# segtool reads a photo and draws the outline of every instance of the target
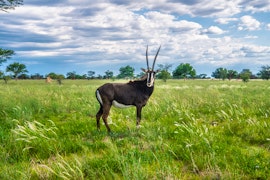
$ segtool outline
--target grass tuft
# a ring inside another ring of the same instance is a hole
[[[13,120],[16,124],[16,128],[12,130],[13,135],[17,146],[15,146],[31,156],[44,157],[48,157],[57,150],[57,146],[55,145],[57,141],[57,132],[56,134],[57,128],[54,122],[50,120],[48,120],[49,125],[45,125],[37,121],[32,121],[34,122],[27,121],[22,124],[17,120]]]

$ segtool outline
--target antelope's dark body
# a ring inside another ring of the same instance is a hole
[[[154,86],[150,87],[146,87],[146,78],[144,79],[135,81],[131,81],[127,83],[124,84],[120,83],[107,83],[98,88],[96,93],[99,93],[102,99],[102,102],[100,102],[100,99],[98,99],[102,106],[103,102],[109,103],[112,105],[114,100],[121,104],[126,105],[132,105],[137,107],[146,105],[146,104],[154,89]]]

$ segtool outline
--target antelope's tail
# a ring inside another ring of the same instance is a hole
[[[96,93],[96,97],[100,104],[101,105],[103,105],[103,102],[98,89],[97,88],[95,95]]]

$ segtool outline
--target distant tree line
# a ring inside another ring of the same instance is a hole
[[[69,72],[65,75],[52,72],[49,73],[44,76],[38,73],[30,75],[27,74],[28,72],[26,65],[16,62],[13,63],[8,65],[5,71],[6,72],[0,71],[0,79],[2,79],[7,83],[11,79],[43,79],[49,77],[58,81],[60,85],[63,79],[117,79],[121,79],[126,78],[130,79],[143,76],[143,73],[139,74],[136,76],[134,75],[135,69],[129,65],[119,68],[119,74],[115,76],[113,72],[110,70],[105,71],[104,75],[96,75],[95,71],[90,70],[85,74],[80,75],[73,71]],[[158,64],[159,73],[157,74],[157,78],[165,81],[168,79],[202,79],[211,78],[204,74],[197,74],[196,71],[192,65],[188,63],[181,63],[171,73],[170,70],[172,66],[171,64]],[[240,72],[235,71],[237,70],[222,68],[223,67],[218,68],[210,75],[214,78],[223,80],[228,79],[228,80],[235,79],[241,79],[245,82],[247,82],[251,79],[255,79],[259,78],[269,80],[270,76],[270,65],[261,66],[261,70],[255,75],[248,69],[244,69]],[[14,51],[0,48],[0,66],[14,55]]]
[[[218,68],[212,73],[212,77],[224,80],[227,79],[229,80],[234,79],[241,79],[245,82],[248,82],[250,78],[251,79],[260,79],[269,80],[270,76],[270,66],[268,65],[264,66],[262,66],[261,69],[256,75],[252,73],[249,69],[244,69],[240,72],[238,73],[237,71],[233,70],[228,70],[225,68]]]

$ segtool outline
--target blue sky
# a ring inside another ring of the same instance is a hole
[[[146,67],[145,54],[146,45],[149,45],[149,59],[152,61],[158,47],[162,45],[156,64],[172,64],[171,72],[181,63],[190,63],[196,70],[198,74],[205,73],[209,75],[217,68],[222,67],[239,71],[243,69],[250,69],[254,74],[258,72],[261,66],[270,64],[270,1],[262,0],[153,0],[106,0],[94,1],[72,0],[49,0],[43,1],[25,0],[24,5],[8,12],[0,12],[0,47],[6,49],[13,49],[17,54],[0,68],[0,70],[4,70],[5,66],[13,62],[19,62],[25,64],[30,74],[38,73],[45,75],[51,72],[65,74],[74,70],[77,74],[85,74],[90,70],[102,75],[108,70],[113,71],[115,75],[119,73],[119,67],[129,65],[135,68],[135,73],[140,73],[140,67]]]

